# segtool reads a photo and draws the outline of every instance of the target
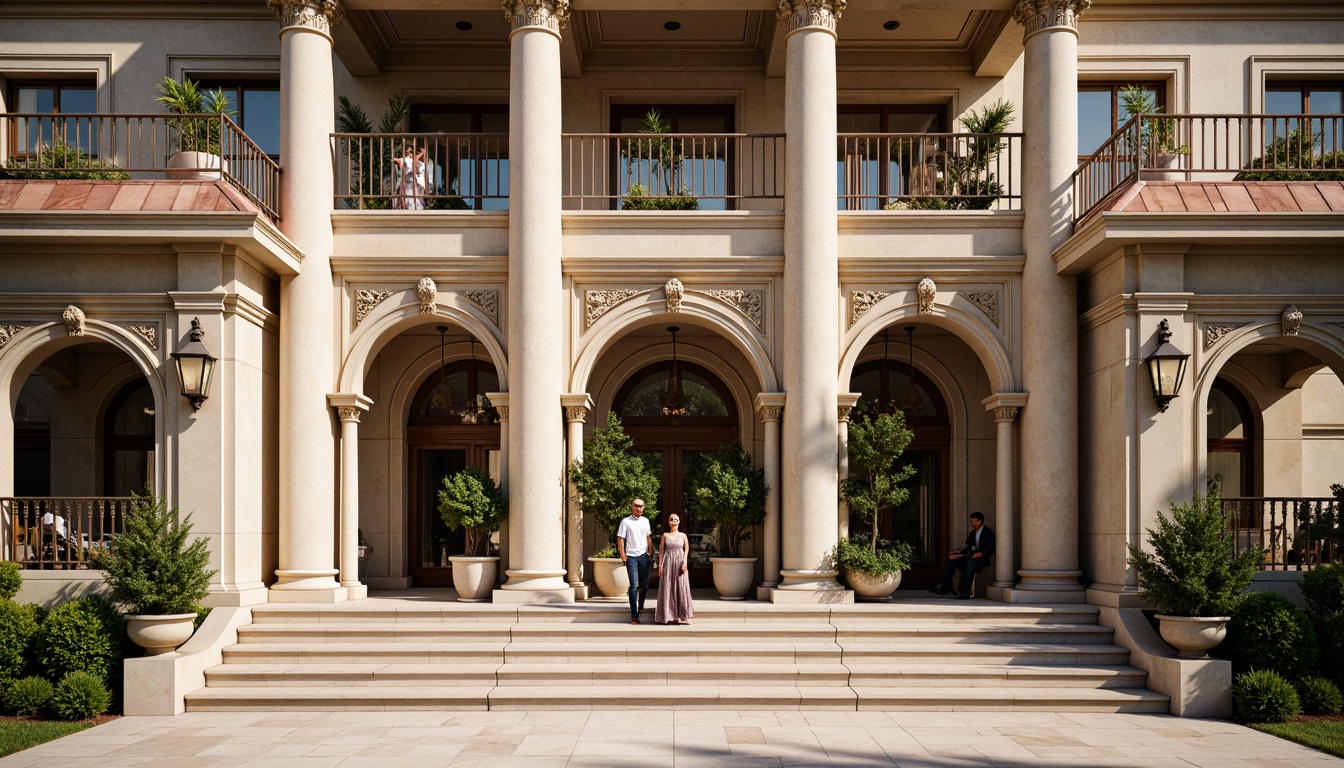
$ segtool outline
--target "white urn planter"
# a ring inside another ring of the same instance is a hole
[[[627,570],[620,558],[605,558],[589,557],[588,560],[591,564],[595,583],[602,596],[608,598],[627,598],[630,584]]]
[[[901,582],[902,578],[902,572],[877,576],[860,571],[845,571],[845,578],[857,599],[874,600],[884,600],[890,598]]]
[[[721,599],[726,600],[741,600],[747,597],[755,583],[755,563],[758,558],[730,557],[710,557],[714,585]]]
[[[1207,657],[1207,652],[1222,642],[1226,635],[1226,625],[1230,617],[1188,617],[1163,614],[1158,614],[1160,636],[1177,651],[1180,658],[1201,659]]]
[[[1183,168],[1185,155],[1178,153],[1157,151],[1149,167],[1145,162],[1145,168],[1151,168],[1151,170],[1145,170],[1142,177],[1146,180],[1159,181],[1177,181],[1182,180],[1186,177]]]
[[[208,180],[219,179],[222,175],[221,171],[226,169],[219,155],[200,151],[179,151],[170,156],[167,162],[166,178],[176,180]]]
[[[127,632],[133,642],[145,649],[146,656],[157,656],[171,653],[190,638],[194,631],[194,622],[197,617],[196,613],[163,615],[145,614],[127,614]]]
[[[458,594],[458,602],[488,602],[491,597],[497,577],[499,556],[478,557],[474,556],[450,556],[454,587]]]

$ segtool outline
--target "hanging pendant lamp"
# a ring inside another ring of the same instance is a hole
[[[666,330],[672,335],[672,361],[667,384],[667,390],[662,410],[663,415],[675,418],[687,414],[683,396],[681,380],[676,350],[676,336],[680,329],[676,326],[669,326]]]
[[[908,414],[920,409],[921,405],[920,399],[915,385],[913,353],[913,336],[916,328],[913,324],[904,327],[908,340],[908,374],[905,397],[901,410]]]

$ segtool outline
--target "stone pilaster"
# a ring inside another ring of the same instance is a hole
[[[761,556],[763,568],[763,579],[757,594],[757,599],[770,599],[770,592],[780,584],[780,424],[783,414],[786,396],[783,392],[759,393],[754,404],[763,424],[763,447],[762,465],[765,483],[767,487],[765,518],[763,525]]]
[[[994,530],[996,534],[995,581],[988,591],[990,598],[1001,599],[1005,596],[1002,590],[1011,590],[1015,582],[1016,560],[1016,530],[1017,524],[1015,512],[1016,435],[1015,424],[1019,409],[1026,404],[1027,396],[1021,393],[999,393],[983,400],[982,405],[994,414],[996,425],[996,457]]]
[[[341,587],[346,588],[348,599],[360,599],[367,596],[367,586],[360,583],[358,571],[359,529],[359,454],[358,431],[361,415],[369,410],[373,401],[363,395],[351,394],[329,394],[327,398],[330,406],[335,409],[340,422],[339,541],[339,579]]]
[[[583,518],[582,509],[574,495],[570,492],[566,498],[566,576],[568,584],[575,591],[575,599],[586,599],[588,590],[584,580],[583,557]],[[593,408],[592,398],[586,393],[568,393],[561,397],[567,427],[566,454],[569,465],[583,460],[583,429],[586,418]]]
[[[839,483],[844,483],[849,474],[848,432],[851,412],[862,396],[858,393],[843,393],[838,396],[838,405],[837,409],[838,425],[837,470]],[[850,511],[847,502],[841,501],[838,506],[838,524],[837,531],[839,539],[847,539],[850,533],[849,526]]]

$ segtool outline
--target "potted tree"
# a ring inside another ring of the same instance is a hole
[[[650,134],[650,138],[621,139],[620,153],[626,164],[627,178],[637,174],[644,179],[643,166],[647,163],[649,185],[629,180],[627,194],[621,201],[622,210],[697,210],[699,201],[685,186],[683,168],[685,160],[683,141],[671,138],[651,138],[669,133],[670,125],[657,110],[651,110],[643,116],[639,134]]]
[[[887,542],[880,539],[879,526],[882,514],[905,503],[910,491],[900,485],[915,474],[914,466],[897,467],[897,462],[913,438],[913,432],[906,427],[904,412],[897,412],[872,417],[864,413],[852,420],[849,429],[849,459],[852,470],[841,486],[841,498],[847,502],[852,513],[860,517],[870,528],[869,536],[859,535],[838,543],[836,555],[837,567],[844,571],[846,580],[859,598],[887,599],[899,585],[902,572],[910,567],[911,546],[904,542]]]
[[[642,497],[646,504],[644,516],[652,520],[658,514],[657,505],[662,475],[647,464],[642,457],[632,452],[633,442],[625,432],[617,415],[609,412],[606,426],[596,429],[591,437],[584,442],[583,460],[570,463],[568,474],[572,491],[584,515],[592,519],[596,527],[607,535],[609,546],[596,552],[588,558],[593,567],[594,582],[603,596],[614,598],[625,597],[629,588],[628,577],[614,545],[621,520],[629,513],[631,500]]]
[[[458,594],[458,600],[464,602],[483,602],[489,599],[496,581],[499,557],[488,554],[490,536],[499,529],[501,522],[507,515],[507,500],[501,488],[486,471],[469,467],[443,479],[444,488],[438,494],[438,508],[445,525],[452,531],[465,530],[466,554],[450,556],[454,586]]]
[[[752,460],[740,443],[722,445],[718,452],[710,456],[702,471],[691,479],[691,496],[695,503],[696,514],[701,520],[715,524],[718,535],[718,555],[710,558],[714,584],[721,598],[727,600],[744,600],[754,584],[755,557],[740,557],[742,543],[751,537],[753,527],[764,523],[767,488],[764,479],[764,469],[752,467]]]
[[[189,514],[182,520],[177,509],[169,509],[162,497],[135,494],[125,518],[125,532],[114,538],[111,551],[100,560],[114,601],[126,607],[127,630],[133,642],[145,649],[147,655],[169,654],[192,636],[198,603],[206,596],[210,580],[216,571],[207,569],[210,557],[207,539],[198,537],[188,542],[192,526]]]
[[[1139,168],[1172,169],[1165,172],[1159,171],[1144,175],[1154,180],[1179,180],[1182,174],[1171,171],[1180,168],[1184,156],[1189,155],[1189,147],[1179,143],[1179,130],[1175,120],[1168,118],[1139,118],[1139,122],[1133,131],[1125,134],[1127,150],[1135,155]],[[1136,84],[1129,84],[1119,91],[1120,104],[1130,116],[1161,114],[1165,110],[1156,103],[1156,94]]]
[[[169,113],[184,116],[168,120],[176,135],[176,151],[167,161],[167,177],[171,179],[192,180],[219,178],[220,173],[228,169],[221,158],[223,117],[235,115],[227,96],[221,89],[203,91],[197,82],[185,77],[180,83],[166,76],[157,86],[160,95],[154,100],[166,107]]]
[[[1129,564],[1136,570],[1143,590],[1142,597],[1158,607],[1159,631],[1164,640],[1175,648],[1183,658],[1202,658],[1226,636],[1226,622],[1243,597],[1244,589],[1251,584],[1263,553],[1259,548],[1249,548],[1234,557],[1234,543],[1224,521],[1217,483],[1212,483],[1206,495],[1195,494],[1192,502],[1179,504],[1172,500],[1170,517],[1159,512],[1157,527],[1147,529],[1147,551],[1134,544],[1129,545]]]

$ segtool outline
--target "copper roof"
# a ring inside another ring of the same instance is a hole
[[[1332,181],[1268,182],[1264,181],[1242,182],[1143,181],[1135,183],[1114,198],[1103,210],[1112,211],[1168,213],[1178,212],[1344,212],[1344,182]]]
[[[0,211],[46,211],[61,210],[84,211],[200,211],[261,212],[249,201],[230,184],[221,180],[189,181],[148,180],[53,180],[31,181],[0,180]]]

